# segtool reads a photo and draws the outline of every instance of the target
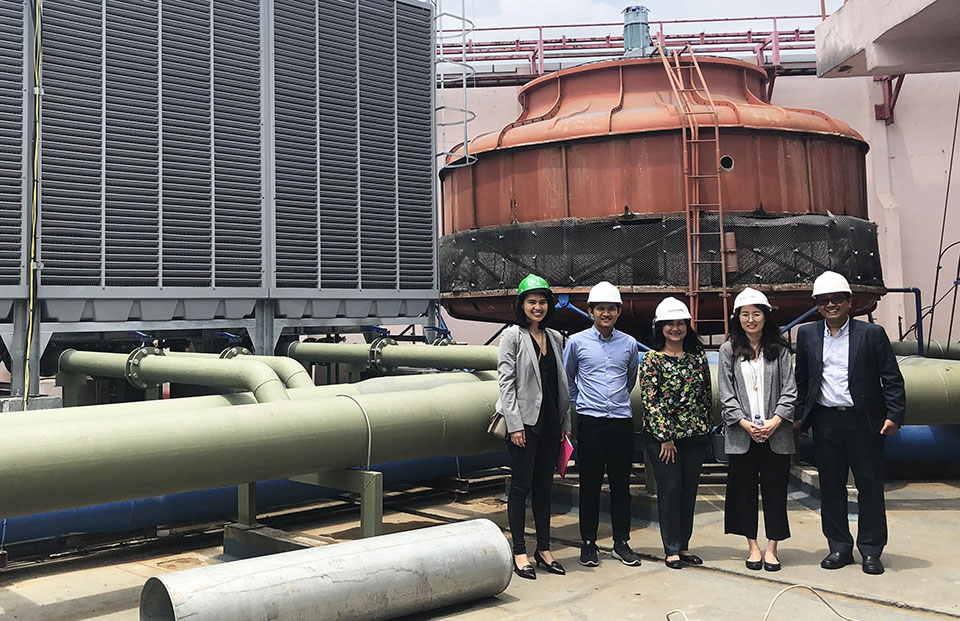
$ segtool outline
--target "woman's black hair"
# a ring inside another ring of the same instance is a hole
[[[518,325],[525,328],[529,327],[531,323],[524,312],[523,306],[525,298],[532,294],[541,294],[547,299],[547,311],[543,319],[540,323],[541,329],[548,325],[555,311],[555,300],[551,291],[547,289],[535,289],[525,292],[523,295],[517,296],[515,307],[515,315]]]
[[[687,353],[697,353],[704,350],[700,337],[693,328],[689,319],[684,319],[687,329],[683,342],[683,350]],[[659,351],[663,350],[666,343],[666,339],[663,333],[663,327],[672,321],[660,321],[654,323],[652,339],[652,349]]]
[[[783,349],[792,350],[789,344],[780,332],[780,329],[773,317],[770,308],[764,305],[756,305],[763,313],[765,320],[761,335],[760,344],[764,357],[768,360],[775,360]],[[730,324],[730,332],[728,338],[732,345],[734,360],[753,360],[755,353],[741,324],[738,310],[733,316],[733,320]]]

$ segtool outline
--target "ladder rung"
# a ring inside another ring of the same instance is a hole
[[[712,174],[714,175],[688,175],[689,178],[717,178],[720,176],[716,174]]]
[[[716,116],[718,112],[714,111],[686,111],[682,114],[689,115],[712,115]]]
[[[717,232],[691,232],[692,235],[703,236],[720,236],[721,234]]]
[[[721,205],[718,203],[691,203],[690,206],[693,207],[716,206],[718,207]]]
[[[695,142],[699,143],[700,142],[718,142],[718,140],[716,139],[687,139],[687,142],[693,143]]]
[[[691,261],[692,264],[699,265],[715,265],[713,264],[719,265],[723,263],[722,261]]]

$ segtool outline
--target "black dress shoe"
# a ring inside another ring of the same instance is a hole
[[[821,567],[825,569],[838,569],[850,564],[854,564],[854,559],[852,553],[830,552],[821,562]]]
[[[703,561],[700,557],[694,554],[680,554],[680,561],[692,565],[702,565]]]
[[[538,566],[542,565],[550,574],[565,575],[565,570],[561,564],[555,560],[548,564],[538,549],[534,554],[534,558]]]
[[[763,569],[763,560],[752,561],[750,560],[745,560],[745,564],[746,568],[752,570],[757,571]]]
[[[536,573],[534,567],[528,564],[520,568],[514,566],[514,571],[519,577],[527,579],[536,580]]]
[[[682,569],[683,565],[681,560],[677,559],[678,560],[665,560],[666,567],[673,569]]]
[[[876,575],[883,574],[885,570],[879,556],[863,556],[862,571],[867,574]]]

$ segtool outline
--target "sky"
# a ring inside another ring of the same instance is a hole
[[[642,4],[648,8],[650,21],[662,20],[783,15],[812,15],[820,13],[820,0],[650,0],[644,3],[625,0],[433,0],[442,2],[443,12],[460,14],[462,10],[478,27],[622,22],[621,13],[625,7],[634,4]],[[689,24],[685,30],[692,32],[709,29],[715,32],[722,30],[716,26]],[[828,14],[840,6],[844,0],[825,0]],[[731,30],[738,30],[744,24],[728,24]],[[770,29],[769,22],[762,26],[758,25],[754,29]],[[807,21],[808,28],[816,22]]]

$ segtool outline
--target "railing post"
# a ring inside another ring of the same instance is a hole
[[[780,55],[779,34],[777,26],[777,19],[775,16],[773,19],[772,43],[773,57],[773,66],[780,66]]]
[[[544,71],[544,47],[543,30],[543,26],[538,26],[538,46],[537,50],[538,62],[538,75],[543,75]]]

